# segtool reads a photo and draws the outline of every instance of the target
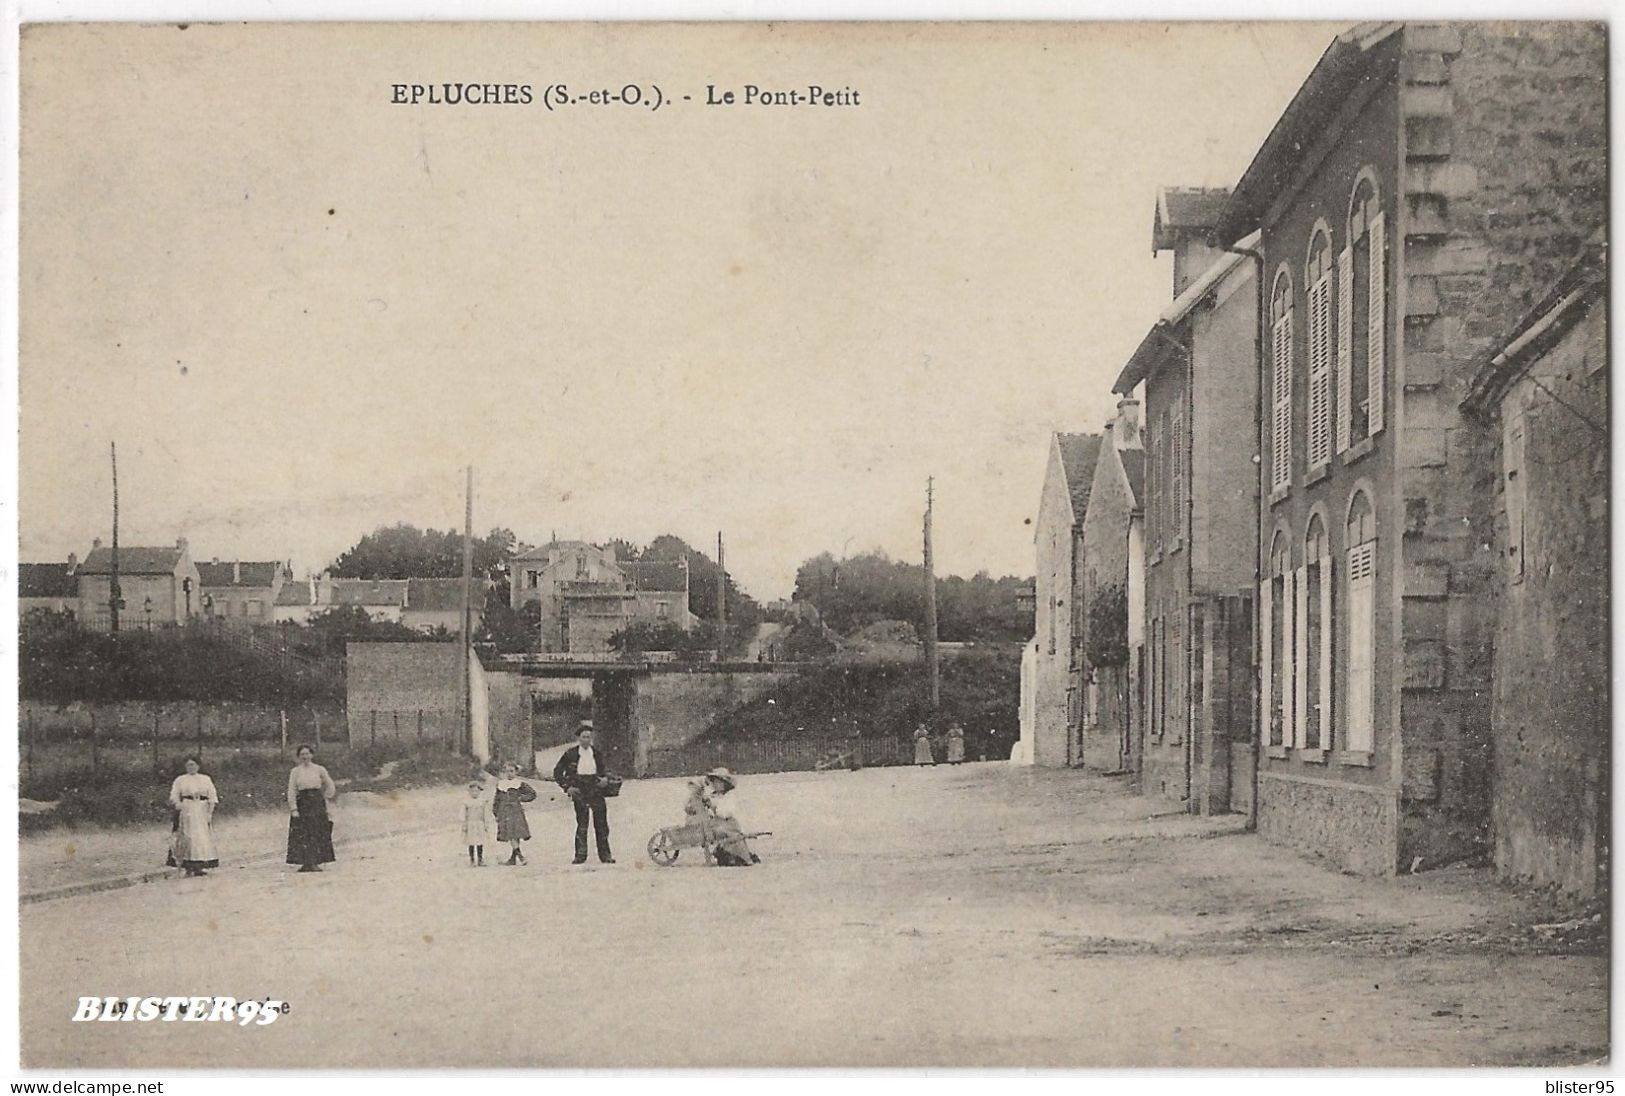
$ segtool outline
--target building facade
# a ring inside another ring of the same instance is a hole
[[[312,617],[337,608],[360,608],[375,622],[403,623],[409,580],[381,580],[337,578],[326,572],[318,576],[310,576],[303,580],[289,579],[282,584],[273,606],[274,622],[308,623]]]
[[[290,569],[279,561],[223,561],[215,559],[197,564],[201,585],[201,615],[231,624],[259,624],[272,622],[276,598],[284,582],[291,577]]]
[[[70,553],[65,563],[18,563],[18,615],[22,617],[33,611],[70,613],[77,616],[79,609],[78,584],[78,561],[75,554]]]
[[[1258,829],[1267,838],[1325,856],[1348,870],[1387,874],[1483,855],[1490,844],[1490,685],[1494,560],[1488,445],[1458,409],[1475,363],[1545,291],[1578,247],[1604,221],[1607,154],[1604,27],[1578,23],[1364,24],[1337,38],[1283,114],[1231,196],[1214,237],[1232,243],[1257,230],[1262,282],[1257,630],[1260,663]]]
[[[1082,526],[1075,621],[1080,638],[1082,764],[1104,773],[1130,770],[1135,752],[1132,737],[1133,715],[1130,666],[1129,603],[1131,527],[1139,511],[1144,457],[1140,438],[1138,401],[1124,398],[1103,431]]]
[[[452,633],[461,632],[463,585],[461,578],[408,579],[405,601],[402,608],[401,623],[415,630],[430,633],[439,630]],[[488,578],[476,576],[471,579],[470,600],[471,628],[476,632],[482,622],[486,595],[491,585]]]
[[[1257,301],[1254,265],[1238,252],[1216,251],[1205,242],[1218,218],[1217,192],[1203,190],[1204,208],[1187,212],[1180,232],[1169,231],[1162,212],[1173,201],[1159,201],[1152,250],[1173,250],[1177,296],[1147,334],[1113,385],[1120,394],[1143,390],[1147,416],[1144,714],[1139,774],[1142,792],[1177,800],[1197,814],[1223,813],[1250,805],[1253,779],[1251,590],[1254,582],[1254,525],[1258,518],[1254,471]]]
[[[610,651],[612,636],[634,623],[674,625],[687,633],[698,621],[690,610],[687,561],[619,562],[613,546],[601,547],[578,541],[556,541],[518,555],[511,564],[510,596],[515,610],[533,601],[540,609],[539,651],[601,653]]]
[[[200,614],[200,578],[185,538],[179,538],[175,547],[120,547],[117,559],[118,582],[123,605],[119,614],[120,628],[132,630],[147,627],[165,627],[185,623]],[[101,546],[99,539],[77,570],[78,619],[84,625],[99,630],[110,630],[112,621],[111,599],[114,562],[112,548]]]
[[[1492,821],[1496,868],[1505,879],[1550,886],[1587,898],[1607,889],[1610,806],[1609,578],[1610,572],[1607,292],[1606,248],[1599,235],[1581,261],[1482,367],[1469,390],[1463,407],[1486,431],[1496,475],[1494,526],[1496,610],[1492,702]]]
[[[1102,440],[1100,435],[1057,433],[1050,438],[1049,456],[1035,530],[1037,569],[1035,623],[1036,652],[1031,672],[1032,763],[1044,767],[1064,767],[1082,763],[1082,689],[1084,677],[1080,598],[1083,524],[1088,508],[1093,475]]]

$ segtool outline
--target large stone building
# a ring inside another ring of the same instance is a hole
[[[519,609],[528,603],[537,603],[540,613],[539,650],[546,652],[609,652],[613,635],[634,623],[671,624],[687,632],[698,622],[689,607],[689,575],[686,561],[618,562],[613,546],[601,547],[578,541],[556,541],[520,554],[512,561],[510,591],[512,608]]]
[[[200,576],[192,560],[186,538],[179,538],[174,547],[120,547],[117,557],[118,582],[123,606],[118,617],[121,629],[170,626],[185,623],[201,613]],[[114,568],[113,551],[98,540],[77,570],[78,618],[83,625],[100,630],[111,628],[111,591]]]
[[[1606,249],[1599,235],[1583,258],[1481,367],[1463,406],[1487,431],[1495,475],[1496,622],[1492,696],[1492,824],[1497,868],[1504,877],[1591,895],[1607,887],[1609,842],[1610,720],[1609,668],[1610,570],[1607,297]]]
[[[1253,263],[1237,252],[1216,251],[1206,242],[1222,208],[1225,192],[1169,190],[1159,199],[1153,233],[1153,252],[1173,251],[1175,299],[1152,326],[1117,378],[1113,389],[1123,395],[1144,391],[1147,428],[1146,525],[1144,702],[1139,767],[1142,791],[1180,801],[1193,813],[1220,813],[1251,804],[1254,761],[1252,726],[1252,597],[1257,493],[1253,459],[1257,435],[1250,429],[1256,395],[1256,280]]]
[[[1607,213],[1606,32],[1602,24],[1528,23],[1364,24],[1335,39],[1257,153],[1221,215],[1214,239],[1230,245],[1257,231],[1263,277],[1259,557],[1261,681],[1258,828],[1265,837],[1326,856],[1348,870],[1390,874],[1482,854],[1491,842],[1490,680],[1496,568],[1490,488],[1494,475],[1486,432],[1464,421],[1459,405],[1475,370],[1516,318],[1535,305]]]
[[[1019,753],[1039,766],[1060,767],[1083,763],[1081,704],[1084,678],[1080,598],[1083,529],[1101,436],[1093,434],[1057,433],[1051,436],[1049,456],[1035,530],[1037,570],[1034,653],[1024,678],[1023,710],[1031,713],[1023,728],[1032,735],[1017,748]]]

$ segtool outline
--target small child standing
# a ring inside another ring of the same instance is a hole
[[[471,866],[484,866],[483,853],[485,844],[489,838],[488,820],[491,814],[491,804],[485,794],[483,783],[476,781],[468,785],[469,798],[462,804],[462,815],[463,831]]]

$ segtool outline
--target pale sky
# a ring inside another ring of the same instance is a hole
[[[926,476],[936,475],[938,573],[1033,573],[1032,528],[1051,430],[1098,430],[1114,408],[1111,381],[1171,293],[1168,259],[1149,253],[1154,195],[1159,184],[1231,186],[1339,26],[1325,24],[312,26],[55,26],[24,31],[22,62],[19,515],[21,560],[61,559],[111,531],[108,441],[119,442],[122,544],[162,544],[187,535],[197,558],[287,558],[316,569],[381,522],[460,528],[464,464],[476,466],[475,529],[507,525],[523,539],[681,536],[708,552],[724,530],[730,572],[757,598],[786,596],[804,557],[874,548],[917,559]],[[390,85],[450,81],[531,84],[532,105],[391,105]],[[858,89],[858,107],[705,107],[705,86],[743,87]],[[579,105],[549,112],[542,88],[561,81],[577,92],[635,82],[675,100],[661,109]]]

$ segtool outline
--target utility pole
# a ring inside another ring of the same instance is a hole
[[[725,566],[723,534],[719,530],[717,544],[718,548],[717,625],[717,662],[723,662],[727,619],[726,592],[727,579]]]
[[[120,629],[120,611],[122,607],[122,594],[119,573],[119,504],[116,453],[116,442],[110,442],[113,501],[113,518],[112,529],[109,604],[109,613],[110,631],[116,635]]]
[[[471,679],[472,599],[472,512],[473,469],[471,463],[467,468],[465,502],[465,526],[463,542],[462,581],[461,646],[463,716],[462,725],[462,744],[465,751],[472,753]]]
[[[929,687],[929,709],[934,715],[939,708],[940,698],[937,638],[937,607],[933,555],[932,532],[934,497],[934,477],[928,477],[927,502],[924,519],[924,578],[926,586],[925,635],[924,639]]]

